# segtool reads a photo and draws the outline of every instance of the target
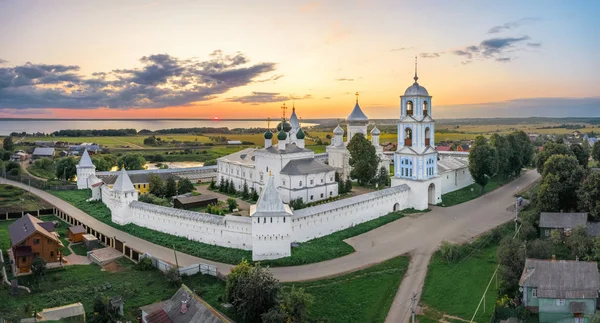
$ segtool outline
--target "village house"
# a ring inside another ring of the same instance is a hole
[[[543,238],[550,238],[552,230],[559,230],[562,235],[566,236],[570,235],[571,231],[579,226],[586,227],[587,223],[588,213],[566,213],[544,212],[540,213],[540,221],[539,225],[541,234]]]
[[[524,306],[533,313],[539,313],[539,322],[547,323],[562,322],[590,323],[590,318],[595,312],[600,287],[598,267],[596,262],[526,259],[524,269],[519,282],[520,289],[522,293]]]
[[[180,178],[181,177],[168,173],[133,173],[129,176],[134,187],[140,194],[148,193],[150,188],[150,179],[151,175],[155,175],[159,177],[165,182],[169,177],[174,177],[177,184]],[[118,177],[118,173],[114,175],[103,175],[99,176],[106,185],[110,188],[112,188]]]
[[[35,148],[32,154],[32,158],[33,160],[41,158],[48,158],[53,159],[55,155],[55,149],[53,148],[42,148],[39,147]]]
[[[8,227],[11,243],[11,250],[13,259],[13,266],[16,273],[29,273],[32,262],[35,257],[40,257],[48,263],[58,262],[60,259],[60,248],[64,247],[55,231],[53,222],[44,222],[27,213]]]

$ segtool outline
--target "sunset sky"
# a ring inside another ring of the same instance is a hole
[[[414,57],[418,56],[419,81],[433,96],[433,110],[438,118],[535,115],[600,116],[600,1],[444,1],[365,0],[299,1],[200,0],[196,1],[107,1],[20,1],[0,0],[0,118],[238,118],[260,118],[279,116],[282,102],[290,106],[294,100],[299,115],[305,118],[345,118],[354,106],[354,92],[359,91],[361,106],[370,118],[397,118],[399,97],[413,81]]]

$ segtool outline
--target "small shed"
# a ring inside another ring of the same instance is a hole
[[[83,241],[86,246],[88,250],[92,250],[99,247],[99,242],[98,238],[91,234],[84,234],[82,238],[83,238]]]
[[[81,225],[76,225],[78,226],[73,226],[69,227],[68,237],[71,242],[81,242],[83,239],[83,235],[86,234],[86,229]]]
[[[546,212],[542,212],[540,215],[540,221],[539,226],[543,237],[549,238],[552,230],[560,230],[563,235],[569,235],[572,230],[580,226],[585,227],[587,226],[588,213],[568,213]]]
[[[174,207],[177,208],[188,209],[198,207],[206,206],[210,204],[218,204],[218,197],[211,195],[198,195],[196,196],[180,196],[174,199]]]

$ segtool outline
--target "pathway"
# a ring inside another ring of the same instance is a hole
[[[74,243],[68,243],[70,244],[66,247],[71,251],[71,255],[65,256],[66,262],[65,266],[66,265],[86,265],[91,264],[91,261],[86,257],[88,256],[81,256],[76,254],[71,247]],[[75,243],[78,244],[82,244],[80,243]]]
[[[300,266],[271,268],[275,277],[284,282],[311,280],[315,280],[361,269],[397,256],[411,253],[413,257],[408,268],[407,275],[398,291],[386,322],[404,322],[409,314],[406,310],[413,292],[419,292],[423,284],[431,254],[437,249],[441,241],[464,242],[513,218],[514,214],[506,210],[514,200],[513,194],[537,180],[540,176],[535,170],[529,171],[519,178],[477,199],[451,207],[445,208],[433,206],[431,211],[420,216],[403,218],[358,236],[345,240],[357,250],[350,255],[318,263]],[[137,250],[144,250],[166,262],[175,263],[172,250],[149,242],[113,228],[95,219],[66,202],[46,192],[31,187],[32,192],[83,222],[110,236],[115,236]],[[227,273],[232,266],[203,259],[177,252],[179,264],[185,266],[201,262],[215,265],[221,273]],[[13,181],[1,180],[13,185],[26,188],[26,185]]]
[[[20,164],[23,171],[27,174],[33,178],[43,181],[47,181],[47,179],[36,176],[30,173],[27,168],[29,166],[31,166],[28,160],[24,161],[21,161]]]
[[[217,197],[220,201],[224,201],[225,202],[228,198],[232,197],[225,194],[223,194],[217,191],[213,191],[208,189],[208,185],[198,185],[200,186],[196,186],[196,191],[202,194],[203,195],[212,195]],[[232,198],[235,198],[238,204],[238,208],[240,211],[239,213],[244,216],[248,216],[249,214],[250,207],[250,203],[247,202],[239,198],[235,197]]]

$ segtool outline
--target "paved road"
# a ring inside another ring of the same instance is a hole
[[[422,287],[431,255],[443,240],[458,242],[468,241],[474,237],[513,218],[513,214],[505,210],[514,202],[513,193],[529,185],[539,178],[537,171],[529,171],[525,175],[502,187],[479,198],[456,206],[447,208],[433,207],[431,211],[420,216],[406,217],[345,241],[355,248],[356,252],[347,256],[314,264],[291,267],[280,267],[271,269],[275,276],[282,282],[313,280],[333,276],[363,268],[403,254],[413,254],[407,275],[400,286],[386,322],[403,322],[409,313],[407,312],[413,292],[419,292]],[[96,220],[64,201],[46,192],[32,188],[32,192],[70,214],[82,222],[90,225],[109,236],[113,235],[137,250],[146,250],[153,255],[166,261],[174,263],[173,251],[122,232]],[[215,265],[222,273],[227,273],[232,266],[183,254],[178,252],[179,263],[184,266],[201,262]],[[26,188],[25,184],[7,180],[10,184]]]

